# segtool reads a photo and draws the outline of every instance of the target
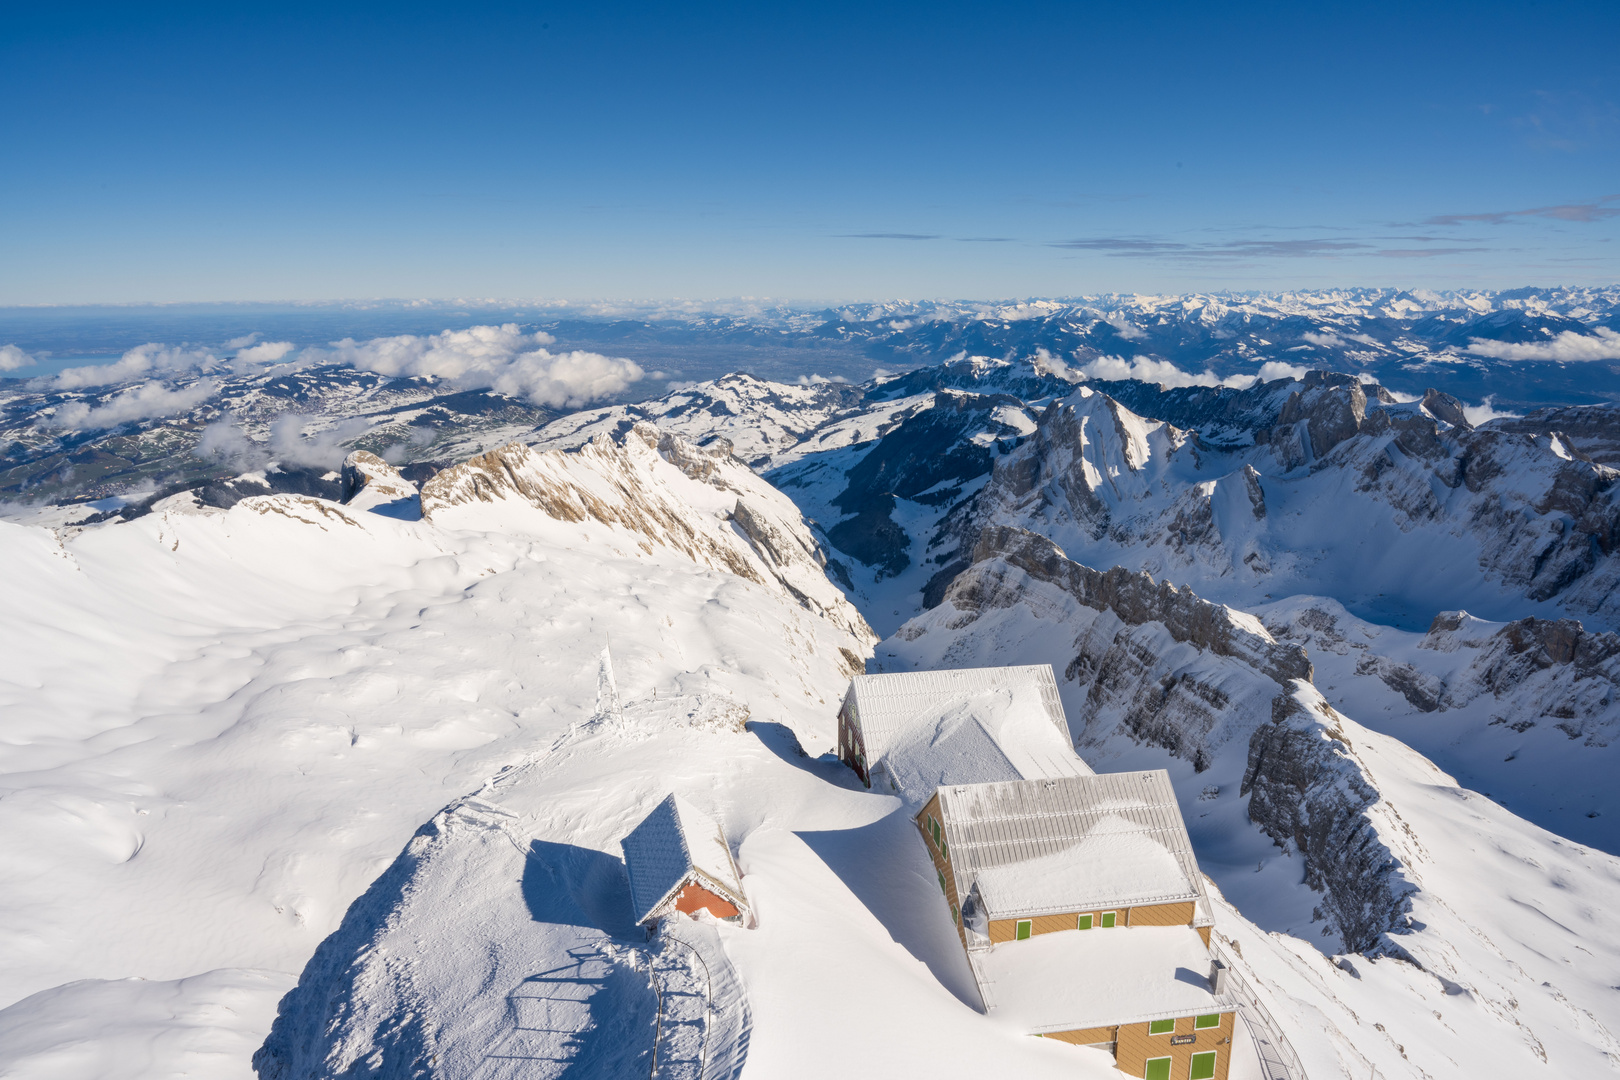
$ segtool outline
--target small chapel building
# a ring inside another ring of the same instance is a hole
[[[631,899],[637,924],[649,927],[674,913],[694,917],[702,910],[721,920],[746,924],[749,918],[749,909],[730,847],[715,821],[672,792],[621,842],[629,879]]]

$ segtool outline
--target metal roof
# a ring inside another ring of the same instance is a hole
[[[1049,664],[1018,666],[956,669],[854,676],[845,698],[853,697],[868,762],[879,762],[898,736],[915,723],[932,718],[972,694],[994,689],[1031,687],[1036,689],[1048,718],[1067,740],[1070,736],[1053,671]]]
[[[628,872],[632,903],[638,924],[656,915],[686,881],[693,880],[742,908],[747,906],[728,844],[715,821],[672,792],[621,842]]]
[[[939,805],[958,896],[966,896],[977,881],[991,917],[1005,918],[1194,901],[1196,926],[1214,922],[1201,876],[1167,771],[1154,770],[950,786],[939,789]]]

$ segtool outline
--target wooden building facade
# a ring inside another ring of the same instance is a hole
[[[1208,950],[1214,919],[1167,774],[1160,771],[941,787],[915,817],[950,914],[973,969],[986,1010],[1042,1038],[1108,1049],[1123,1073],[1152,1080],[1227,1080],[1236,1006],[1217,983]],[[1180,973],[1190,967],[1211,972],[1208,989],[1192,986]]]

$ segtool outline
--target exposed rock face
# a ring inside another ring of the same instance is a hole
[[[1467,666],[1447,676],[1441,708],[1458,708],[1486,694],[1496,698],[1519,730],[1547,722],[1572,739],[1584,738],[1590,745],[1603,746],[1613,739],[1616,722],[1614,706],[1620,699],[1620,633],[1586,631],[1580,622],[1571,619],[1553,620],[1529,618],[1509,623],[1486,638],[1461,639],[1466,612],[1446,612],[1439,615],[1419,647],[1472,654]]]
[[[1117,566],[1103,573],[1068,559],[1050,539],[1025,530],[1007,526],[985,529],[974,549],[974,566],[998,559],[1027,573],[1033,579],[1052,583],[1089,608],[1112,612],[1127,624],[1162,623],[1173,639],[1219,655],[1237,658],[1282,686],[1311,678],[1312,668],[1302,648],[1276,643],[1257,621],[1227,607],[1202,600],[1186,587],[1178,589],[1169,583]],[[985,577],[959,578],[945,597],[959,610],[972,611],[985,602]]]
[[[978,500],[965,526],[974,533],[980,525],[1012,520],[1039,519],[1055,511],[1064,512],[1075,527],[1097,540],[1108,534],[1113,523],[1113,507],[1145,498],[1170,459],[1189,444],[1189,434],[1168,424],[1139,417],[1108,396],[1083,387],[1068,399],[1054,403],[1041,415],[1038,428],[1021,446],[997,462],[990,481]]]
[[[341,474],[341,501],[358,509],[373,509],[409,519],[421,517],[420,499],[416,486],[405,479],[397,469],[372,453],[365,451],[356,451],[349,454],[343,464]]]
[[[1080,746],[1103,747],[1118,734],[1167,749],[1202,772],[1225,760],[1227,769],[1241,772],[1251,820],[1281,846],[1304,856],[1307,883],[1324,894],[1319,914],[1350,950],[1375,951],[1388,947],[1380,935],[1401,931],[1410,886],[1370,812],[1381,799],[1345,738],[1340,719],[1312,687],[1312,663],[1296,643],[1277,641],[1255,618],[1121,566],[1101,572],[1068,559],[1048,537],[1004,525],[985,529],[974,548],[974,562],[954,579],[938,608],[902,627],[900,640],[919,643],[927,634],[947,636],[961,646],[932,645],[948,658],[970,640],[995,639],[994,652],[1050,654],[1051,641],[1000,636],[1032,633],[1031,620],[1075,634],[1072,657],[1062,669],[1063,680],[1084,689],[1083,702],[1069,714]]]
[[[910,537],[892,516],[900,497],[934,507],[957,504],[966,485],[991,471],[999,449],[1013,446],[1032,422],[1021,400],[1006,395],[974,394],[942,389],[934,397],[933,406],[910,415],[888,431],[845,474],[847,485],[830,503],[845,517],[828,527],[827,536],[835,547],[889,577],[901,573],[910,565]]]
[[[1457,428],[1467,430],[1473,426],[1467,418],[1461,402],[1451,395],[1442,393],[1433,388],[1428,388],[1422,400],[1422,407],[1433,416]]]
[[[1307,374],[1300,388],[1289,396],[1267,441],[1290,444],[1295,428],[1300,428],[1305,436],[1303,444],[1313,457],[1322,457],[1338,445],[1360,433],[1367,414],[1367,396],[1360,382],[1352,376],[1314,371]]]
[[[1306,883],[1323,893],[1322,913],[1350,951],[1377,954],[1383,934],[1402,927],[1413,887],[1365,812],[1380,799],[1340,728],[1338,714],[1303,681],[1294,692],[1274,699],[1271,720],[1252,735],[1241,792],[1250,795],[1249,818],[1280,844],[1290,844],[1304,856]]]
[[[581,522],[588,518],[625,529],[629,541],[650,550],[653,543],[677,550],[692,560],[763,585],[786,589],[800,604],[867,641],[874,638],[864,620],[826,576],[828,560],[792,503],[733,458],[723,440],[704,447],[640,422],[615,441],[601,435],[576,451],[541,451],[515,443],[441,471],[422,487],[422,518],[440,526],[483,527],[500,508],[515,503],[535,509],[552,522]]]
[[[1086,561],[1132,565],[1197,581],[1223,577],[1255,589],[1310,591],[1314,573],[1344,574],[1363,582],[1368,594],[1401,595],[1424,586],[1390,570],[1388,561],[1365,561],[1369,543],[1391,544],[1378,523],[1389,522],[1425,557],[1476,562],[1485,575],[1534,603],[1550,600],[1608,626],[1620,623],[1620,471],[1584,459],[1563,436],[1516,434],[1494,427],[1470,428],[1457,400],[1435,391],[1421,403],[1399,403],[1380,387],[1364,385],[1351,376],[1312,372],[1303,380],[1256,392],[1245,421],[1260,424],[1278,393],[1288,390],[1271,423],[1251,430],[1256,445],[1211,451],[1191,432],[1137,415],[1086,387],[1042,413],[1037,430],[997,463],[985,488],[948,522],[965,549],[986,525],[1015,524],[1046,534]],[[1348,526],[1343,532],[1307,528],[1302,515],[1269,512],[1272,493],[1297,506],[1331,501]],[[1365,570],[1384,576],[1371,584]]]
[[[1611,403],[1607,404],[1537,409],[1522,417],[1504,417],[1491,420],[1484,426],[1491,430],[1517,434],[1550,436],[1557,435],[1580,458],[1615,467],[1620,467],[1620,407]]]

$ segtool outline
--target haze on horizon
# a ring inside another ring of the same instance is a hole
[[[1004,296],[1376,286],[1490,288],[1620,281],[1620,89],[1615,56],[1620,7],[1603,3],[1164,6],[1124,11],[1118,5],[701,7],[484,4],[452,10],[418,5],[80,6],[10,11],[0,43],[10,102],[0,122],[10,162],[0,179],[0,305],[471,296],[584,298],[755,296],[833,300],[909,296]]]

